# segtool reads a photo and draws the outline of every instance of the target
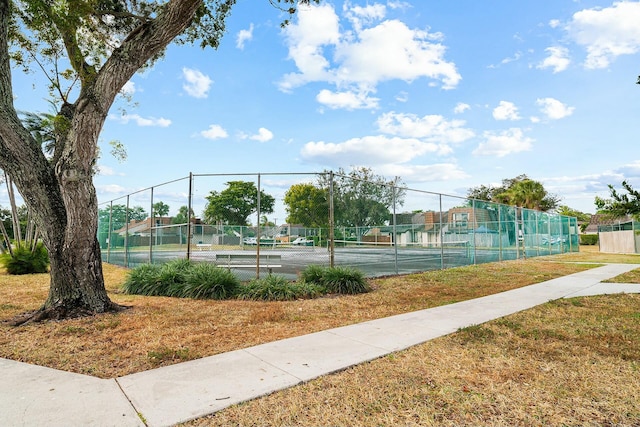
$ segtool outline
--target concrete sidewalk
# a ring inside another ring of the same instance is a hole
[[[213,413],[227,407],[386,355],[456,331],[460,328],[481,323],[527,309],[554,299],[612,293],[640,293],[640,284],[609,284],[600,282],[639,267],[635,265],[612,264],[552,280],[477,299],[361,323],[274,342],[108,380],[36,366],[0,358],[0,426],[140,426],[168,426]]]

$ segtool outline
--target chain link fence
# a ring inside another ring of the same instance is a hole
[[[103,261],[128,267],[149,263],[163,263],[184,257],[195,262],[211,262],[234,271],[243,281],[271,273],[294,279],[309,265],[348,266],[360,269],[369,277],[402,274],[474,264],[579,251],[577,218],[418,190],[385,183],[372,182],[330,172],[310,174],[194,174],[149,188],[100,204],[98,239],[101,246]]]

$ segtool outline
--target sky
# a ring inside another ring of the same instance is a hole
[[[608,183],[618,188],[624,179],[640,189],[640,121],[640,86],[635,83],[640,72],[640,2],[582,0],[324,1],[318,6],[303,6],[287,28],[279,28],[284,16],[266,0],[239,0],[227,22],[227,31],[218,50],[172,45],[162,60],[132,78],[109,113],[100,140],[99,171],[94,180],[100,203],[190,174],[303,173],[365,166],[388,179],[399,176],[408,188],[465,197],[471,187],[500,185],[502,180],[525,174],[562,199],[560,204],[588,213],[595,213],[594,197],[609,197]],[[36,76],[15,72],[16,108],[31,111],[48,111],[46,92]],[[268,181],[272,194],[281,199],[288,186],[297,178],[284,176]],[[164,199],[174,215],[184,202],[185,184]],[[119,141],[127,148],[127,161],[121,162],[109,154],[109,141]]]

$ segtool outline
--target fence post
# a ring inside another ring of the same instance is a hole
[[[113,205],[113,201],[110,202],[109,215],[108,229],[107,240],[107,253],[106,262],[109,263],[110,261],[111,242],[112,240],[112,217]]]
[[[502,227],[502,220],[501,215],[502,209],[502,205],[498,204],[497,206],[498,210],[498,227],[499,249],[499,261],[503,261],[503,248]]]
[[[476,229],[478,226],[478,220],[477,222],[478,217],[476,209],[476,199],[472,199],[472,213],[473,217],[472,226],[472,230],[473,252],[473,264],[476,265]]]
[[[565,224],[564,217],[559,215],[560,223],[560,224],[559,245],[561,253],[565,253],[565,245],[563,239],[564,241],[564,228]]]
[[[335,263],[335,245],[334,238],[335,240],[334,219],[334,175],[333,171],[330,171],[329,180],[329,245],[330,267],[334,267]]]
[[[189,174],[188,196],[187,219],[187,249],[186,256],[187,260],[190,260],[191,254],[191,223],[192,201],[192,197],[193,187],[192,189],[193,181],[193,174],[191,171]]]
[[[256,207],[257,213],[257,236],[256,240],[257,244],[256,251],[256,278],[259,279],[260,277],[260,241],[261,229],[260,225],[261,203],[261,195],[260,197],[261,189],[261,176],[259,173],[257,176],[257,209]]]
[[[395,268],[395,273],[397,274],[399,273],[398,260],[398,253],[397,230],[397,225],[396,202],[396,186],[394,185],[392,186],[393,208],[393,214],[392,219],[393,223],[392,232],[392,243],[394,246]]]
[[[150,209],[151,207],[150,214],[150,219],[149,250],[149,263],[151,264],[153,263],[152,259],[153,255],[153,240],[155,228],[155,218],[154,205],[153,207],[154,201],[154,189],[155,188],[151,187],[150,192]]]
[[[444,258],[444,243],[443,238],[444,240],[443,225],[443,221],[442,200],[442,194],[439,194],[439,209],[440,213],[439,218],[439,226],[441,254],[441,269],[445,269]]]
[[[535,237],[536,247],[536,256],[540,256],[540,240],[539,223],[540,219],[539,219],[541,214],[537,211],[535,214],[535,231],[536,239]]]
[[[548,216],[547,219],[547,232],[548,236],[549,236],[547,240],[549,242],[547,243],[548,249],[548,254],[550,255],[552,254],[551,237],[551,216]]]
[[[127,200],[125,214],[125,228],[124,247],[125,245],[124,252],[124,268],[128,268],[129,249],[128,246],[129,223],[129,207],[130,197],[131,196],[127,195]]]

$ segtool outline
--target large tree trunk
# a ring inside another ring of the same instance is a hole
[[[67,220],[62,228],[60,218],[45,225],[47,240],[46,245],[49,249],[51,282],[48,297],[42,308],[32,318],[37,320],[75,317],[121,310],[122,308],[109,299],[104,284],[100,247],[97,238],[97,201],[94,187],[90,178],[66,183],[61,188],[66,209],[60,215]]]
[[[92,179],[92,168],[95,156],[95,136],[72,131],[66,135],[65,149],[55,166],[46,162],[40,164],[41,168],[40,185],[29,185],[29,174],[20,174],[18,180],[23,195],[33,211],[37,212],[37,220],[50,260],[50,288],[48,298],[40,309],[14,319],[13,325],[36,321],[77,317],[120,310],[124,308],[110,301],[105,288],[102,270],[101,254],[97,236],[98,217],[97,212],[97,198]],[[95,116],[90,108],[74,115],[73,123],[80,123],[86,120],[95,121]],[[85,147],[86,152],[77,147]]]

